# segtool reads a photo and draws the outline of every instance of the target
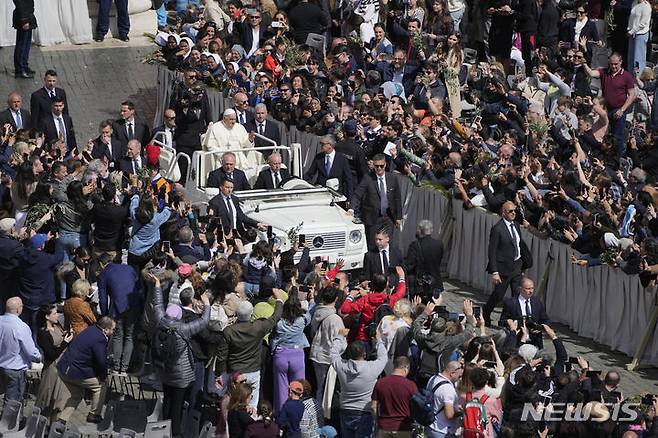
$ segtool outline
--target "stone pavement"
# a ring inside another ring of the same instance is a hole
[[[632,372],[626,370],[626,365],[631,362],[632,358],[617,351],[613,351],[608,347],[597,343],[590,339],[582,337],[577,334],[564,325],[552,323],[552,327],[563,341],[570,356],[583,356],[588,360],[593,370],[615,370],[620,371],[622,392],[626,398],[647,393],[658,394],[658,368],[651,367]],[[473,300],[474,304],[483,306],[489,296],[481,291],[456,281],[448,280],[443,283],[446,290],[443,294],[443,303],[450,312],[461,312],[463,300],[467,298]],[[544,345],[546,350],[555,357],[555,350],[552,343],[544,341]],[[492,323],[497,324],[501,309],[499,306],[492,316]],[[643,334],[638,333],[638,338]]]
[[[5,109],[8,94],[15,90],[22,94],[25,108],[29,110],[30,94],[43,85],[43,74],[48,69],[55,69],[58,74],[58,86],[66,91],[70,114],[72,118],[78,145],[82,146],[90,139],[98,136],[98,126],[102,120],[119,118],[120,105],[123,100],[132,100],[136,107],[138,116],[151,125],[155,114],[157,77],[155,67],[139,61],[154,50],[153,45],[134,47],[139,44],[118,46],[117,42],[108,40],[101,44],[97,43],[81,46],[57,46],[46,48],[32,47],[30,58],[31,68],[37,72],[34,79],[15,79],[13,68],[13,46],[0,49],[0,108]]]

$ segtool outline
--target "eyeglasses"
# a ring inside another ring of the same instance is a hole
[[[512,209],[510,210],[506,210],[506,213],[516,213],[517,210],[516,209]]]
[[[376,168],[385,168],[385,164],[374,164],[373,166]]]
[[[585,14],[585,12],[583,9],[582,11],[580,10],[576,12],[579,14]]]
[[[574,55],[574,58],[578,59],[582,59],[584,57],[581,55]]]
[[[281,92],[288,92],[292,90],[289,89],[280,89]]]
[[[248,18],[253,19],[259,19],[262,17],[258,16],[251,16]]]
[[[236,103],[241,104],[245,104],[249,101],[245,100],[241,100],[243,101],[236,101]]]

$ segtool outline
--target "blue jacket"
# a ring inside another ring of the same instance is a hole
[[[60,257],[32,248],[25,248],[23,255],[23,262],[20,268],[20,278],[19,282],[20,294],[25,306],[30,309],[38,309],[40,306],[53,303],[56,299],[54,277],[55,268],[61,261]]]
[[[57,368],[63,375],[72,380],[79,380],[97,377],[100,380],[104,380],[107,375],[107,349],[108,339],[102,331],[96,324],[87,328],[74,338],[65,351],[59,361]]]
[[[143,297],[136,271],[129,265],[110,263],[100,274],[97,280],[100,310],[102,315],[108,315],[114,319],[131,309],[141,309],[143,306]],[[110,299],[110,304],[108,309],[108,295]]]
[[[130,215],[132,223],[132,234],[129,243],[129,252],[134,255],[141,256],[160,240],[160,226],[168,220],[171,214],[171,210],[166,207],[161,211],[155,213],[153,219],[147,224],[142,224],[136,220],[136,211],[140,200],[139,195],[132,195],[130,206]]]

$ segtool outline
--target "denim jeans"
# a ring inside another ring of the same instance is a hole
[[[608,115],[610,126],[610,131],[613,137],[615,142],[615,146],[617,153],[620,158],[624,156],[626,149],[626,143],[625,145],[626,135],[625,129],[626,121],[626,111],[619,119],[615,118],[615,114],[620,108],[609,108],[608,111]]]
[[[130,21],[128,11],[128,0],[114,0],[117,12],[117,23],[118,31],[120,36],[127,36],[130,29]],[[96,36],[105,36],[109,29],[109,17],[112,0],[100,0],[99,3],[98,16],[98,20],[96,28]]]
[[[14,61],[15,73],[27,72],[29,65],[29,55],[31,46],[32,34],[32,29],[26,30],[20,29],[16,31],[16,43],[14,53]]]
[[[59,236],[55,243],[55,253],[60,259],[62,264],[71,260],[71,255],[72,251],[81,246],[88,246],[88,238],[87,234],[64,230],[59,230]],[[60,281],[61,290],[60,288],[60,298],[63,302],[67,297],[67,287],[65,282],[62,278]]]
[[[120,315],[116,319],[116,326],[115,331],[112,337],[112,343],[111,345],[113,361],[113,367],[115,370],[125,372],[129,366],[133,349],[133,336],[135,325],[140,315],[138,307],[127,311]]]
[[[316,386],[317,384],[316,393],[316,403],[321,406],[323,401],[324,396],[325,384],[328,371],[330,367],[330,364],[326,364],[314,362],[313,361],[313,365],[316,378]]]
[[[341,432],[340,434],[341,438],[371,438],[373,435],[373,416],[368,412],[355,413],[354,411],[347,411],[343,410],[341,413]]]
[[[635,35],[635,37],[629,37],[628,52],[628,68],[627,70],[632,72],[637,62],[640,74],[646,66],[646,53],[647,43],[649,39],[649,32],[646,33],[641,35]]]
[[[242,374],[246,380],[246,383],[250,385],[252,389],[252,398],[250,404],[255,410],[258,405],[259,400],[260,386],[260,378],[261,370],[253,372],[247,373],[242,373]]]
[[[26,369],[20,370],[13,370],[4,368],[0,368],[0,376],[5,387],[5,391],[4,400],[22,401],[24,396],[26,384]]]

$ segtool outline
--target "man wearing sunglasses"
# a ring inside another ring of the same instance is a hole
[[[355,215],[361,219],[364,224],[369,247],[374,246],[375,232],[385,227],[391,236],[395,228],[400,228],[402,216],[402,210],[400,190],[398,179],[391,173],[386,171],[386,157],[382,154],[378,154],[373,157],[373,166],[374,172],[366,175],[355,191],[353,206]]]
[[[522,238],[519,225],[516,221],[517,215],[517,207],[512,201],[508,201],[503,204],[501,212],[502,218],[490,231],[488,251],[488,261],[487,272],[491,274],[492,281],[494,288],[491,295],[482,310],[484,319],[487,326],[491,326],[491,314],[493,310],[504,298],[509,286],[514,294],[520,287],[524,269],[532,267],[532,257],[527,246]]]

